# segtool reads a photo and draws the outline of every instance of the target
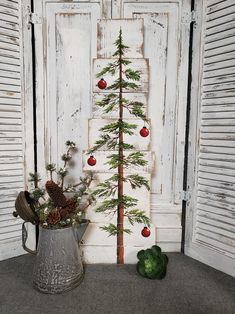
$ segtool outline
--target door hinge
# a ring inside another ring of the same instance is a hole
[[[36,12],[31,12],[30,6],[28,6],[27,9],[28,13],[27,11],[28,27],[29,29],[31,25],[34,24],[42,24],[42,19],[41,15]]]
[[[193,23],[197,23],[197,12],[194,10],[190,12],[183,13],[181,21],[184,24],[189,24],[193,22]]]
[[[181,193],[181,199],[184,201],[189,201],[190,200],[190,196],[191,196],[189,191],[187,191],[183,190]]]
[[[34,12],[30,12],[29,15],[29,23],[34,24],[42,24],[42,19],[40,15],[38,13]]]

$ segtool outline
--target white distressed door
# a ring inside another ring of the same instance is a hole
[[[181,197],[183,174],[187,81],[189,30],[189,21],[188,17],[190,6],[190,0],[166,1],[80,1],[70,2],[41,0],[34,3],[35,12],[42,18],[35,26],[37,98],[38,169],[44,179],[46,177],[45,168],[46,161],[59,163],[65,140],[70,139],[78,143],[79,149],[76,159],[76,167],[73,173],[73,177],[79,177],[82,172],[82,153],[88,149],[89,133],[95,131],[88,128],[89,119],[93,117],[92,92],[92,62],[97,56],[97,41],[97,22],[101,19],[144,19],[144,50],[140,53],[150,61],[150,78],[149,87],[148,110],[151,121],[151,150],[155,152],[156,160],[152,183],[151,215],[156,231],[156,242],[166,251],[180,251],[181,241]],[[94,260],[99,261],[100,244],[94,244],[90,251],[98,253]]]
[[[180,251],[181,245],[181,224],[183,175],[184,159],[185,127],[188,67],[189,20],[190,10],[190,1],[130,1],[122,0],[118,6],[118,1],[113,2],[113,17],[132,18],[142,18],[144,21],[144,56],[149,59],[149,65],[150,73],[148,107],[149,116],[151,120],[151,149],[155,155],[155,168],[152,174],[152,183],[151,216],[156,228],[156,242],[164,251]]]
[[[186,232],[186,240],[185,253],[192,257],[229,274],[235,276],[235,75],[235,34],[234,30],[235,20],[235,1],[224,0],[226,1],[205,0],[197,3],[199,12],[205,12],[195,29],[194,40],[192,100],[190,130],[189,181],[189,189],[192,195],[187,207]]]
[[[19,255],[24,253],[21,242],[21,225],[23,221],[19,218],[15,218],[11,215],[15,209],[14,204],[18,192],[27,188],[26,178],[28,171],[33,171],[34,167],[33,136],[32,92],[31,71],[31,59],[30,28],[26,25],[27,17],[26,2],[5,0],[0,2],[0,260]],[[34,228],[29,227],[30,233],[35,233]],[[30,245],[35,246],[34,238],[33,236]],[[24,12],[24,16],[22,19],[22,12]]]

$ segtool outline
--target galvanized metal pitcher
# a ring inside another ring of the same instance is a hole
[[[18,196],[15,203],[16,211],[13,216],[19,216],[25,221],[22,225],[22,244],[24,249],[28,252],[36,255],[36,260],[34,268],[33,281],[33,286],[41,292],[54,294],[61,293],[74,288],[82,281],[84,274],[79,244],[86,229],[90,221],[84,218],[78,227],[72,226],[59,229],[50,229],[39,226],[39,238],[37,250],[34,251],[28,248],[26,244],[28,236],[25,224],[27,222],[37,225],[39,224],[37,215],[35,213],[34,209],[30,203],[29,194],[27,191],[21,191]],[[81,210],[85,209],[89,203],[89,201],[86,196],[81,199],[79,206]]]
[[[39,232],[39,239],[35,265],[34,264],[33,283],[34,287],[40,291],[45,293],[49,293],[53,294],[65,292],[74,288],[82,282],[84,272],[79,244],[86,229],[90,221],[84,219],[80,226],[76,228],[74,227],[70,227],[59,229],[48,229],[40,227]]]
[[[33,280],[33,284],[36,289],[44,293],[48,293],[52,294],[61,293],[73,289],[81,283],[84,273],[79,244],[86,229],[89,223],[89,220],[84,219],[79,227],[70,227],[59,229],[48,229],[40,227],[39,234],[39,239],[35,265],[34,267]]]

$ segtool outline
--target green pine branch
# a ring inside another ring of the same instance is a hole
[[[124,156],[123,159],[119,159],[119,155],[117,154],[112,154],[108,156],[107,157],[108,161],[106,163],[111,167],[108,169],[113,169],[118,168],[119,165],[122,165],[127,168],[130,166],[144,166],[148,163],[147,161],[143,159],[144,155],[143,153],[139,152],[133,152],[128,155],[129,156]]]
[[[139,88],[139,85],[133,82],[128,82],[130,81],[124,80],[124,79],[120,81],[118,78],[117,80],[115,80],[113,84],[112,84],[105,89],[110,90],[117,90],[121,88],[123,89],[130,90],[135,90]]]
[[[96,189],[93,193],[94,196],[103,197],[109,197],[112,196],[113,198],[117,190],[118,186],[117,182],[116,185],[113,180],[107,179],[109,180],[106,180],[102,183],[99,184]]]
[[[30,192],[30,198],[34,200],[33,201],[37,203],[39,200],[39,199],[44,197],[45,195],[45,189],[37,187],[38,188],[36,188],[31,191]]]
[[[106,147],[110,149],[115,149],[116,145],[117,145],[117,141],[118,137],[112,137],[108,134],[102,134],[101,136],[100,134],[100,139],[96,141],[93,147],[92,148],[88,150],[88,154],[94,153],[96,151],[104,146],[108,146]]]
[[[100,206],[95,209],[96,212],[100,212],[113,213],[117,211],[117,207],[120,206],[124,207],[122,208],[127,208],[132,207],[137,205],[138,200],[129,196],[125,195],[121,196],[123,197],[109,199],[102,202]]]
[[[137,126],[136,124],[126,123],[128,122],[118,120],[118,121],[113,122],[106,125],[99,130],[99,131],[110,134],[111,133],[117,135],[121,132],[125,133],[126,134],[132,135],[135,133],[131,130],[133,130],[137,128]]]
[[[50,174],[50,178],[52,181],[53,177],[53,172],[57,171],[56,170],[56,165],[52,163],[48,163],[47,165],[46,163],[46,169]]]
[[[33,182],[35,187],[38,187],[38,183],[42,180],[41,179],[40,175],[36,172],[34,173],[29,173],[29,176],[28,180],[29,182]]]
[[[139,166],[143,166],[147,165],[148,162],[147,161],[143,159],[144,155],[142,152],[136,151],[138,152],[134,152],[130,153],[126,159],[126,165],[129,166],[129,165],[134,166],[132,165]]]
[[[125,70],[125,75],[128,80],[130,80],[139,81],[140,79],[140,77],[141,71],[135,70],[133,70],[129,68]]]
[[[147,190],[150,190],[150,188],[148,180],[144,177],[137,174],[131,174],[126,177],[126,179],[130,184],[132,188],[133,189],[140,188],[144,185]]]
[[[144,109],[144,104],[140,102],[136,101],[134,102],[130,102],[126,104],[123,105],[125,109],[126,108],[129,111],[131,115],[133,115],[138,118],[142,119],[143,121],[148,122],[147,116],[146,115],[143,109]]]
[[[107,113],[111,112],[112,111],[118,108],[114,108],[117,107],[119,103],[119,99],[117,94],[111,93],[107,95],[100,101],[97,101],[96,104],[98,106],[102,108],[103,108],[104,112]]]
[[[118,57],[123,56],[126,51],[129,47],[123,44],[122,31],[121,27],[119,33],[119,34],[117,39],[114,44],[115,44],[115,45],[117,49],[114,53],[113,55],[114,57],[116,56]]]
[[[129,223],[132,225],[134,225],[135,221],[137,223],[142,223],[150,227],[150,218],[146,216],[145,212],[141,210],[137,209],[132,209],[134,210],[126,211],[124,215],[128,218]]]
[[[110,223],[110,224],[106,226],[102,226],[99,228],[109,233],[109,236],[114,236],[120,233],[125,233],[130,234],[132,233],[130,229],[122,228],[124,229],[118,228],[113,224]]]
[[[110,63],[109,62],[107,66],[103,68],[103,70],[99,72],[96,76],[97,76],[97,78],[103,77],[105,74],[110,73],[112,76],[115,75],[115,74],[118,69],[119,64],[118,61],[113,61],[115,62]]]

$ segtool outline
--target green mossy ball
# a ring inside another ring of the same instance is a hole
[[[155,245],[148,249],[139,251],[137,254],[138,261],[137,266],[137,272],[142,276],[151,279],[161,279],[165,278],[168,261],[168,257],[164,254],[161,252],[161,248]]]

